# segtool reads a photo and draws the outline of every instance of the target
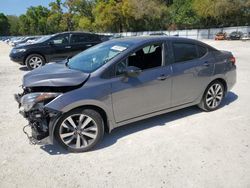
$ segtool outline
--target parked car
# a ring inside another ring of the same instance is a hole
[[[28,67],[29,71],[30,70],[43,66],[46,63],[53,61],[60,61],[73,56],[78,53],[90,47],[102,42],[102,41],[98,35],[90,33],[76,32],[63,32],[65,33],[60,33],[48,36],[43,37],[35,42],[35,43],[17,47],[13,48],[9,55],[12,60]]]
[[[242,38],[241,38],[243,41],[248,40],[250,40],[250,32],[243,34]]]
[[[14,46],[15,46],[15,44],[25,39],[25,37],[13,37],[13,39],[12,37],[8,43],[9,45]]]
[[[215,40],[226,40],[227,39],[227,35],[226,32],[218,32],[215,37]]]
[[[105,131],[110,132],[115,128],[123,125],[147,118],[193,105],[197,105],[205,111],[212,111],[218,109],[227,92],[232,88],[236,81],[236,72],[235,59],[231,52],[217,50],[211,46],[195,40],[176,37],[150,36],[152,37],[135,37],[111,40],[95,46],[81,53],[66,61],[60,63],[48,64],[25,75],[23,79],[23,93],[14,95],[20,106],[20,112],[29,122],[32,132],[32,143],[53,143],[55,138],[64,147],[70,151],[77,152],[87,151],[94,147],[102,138]]]
[[[26,37],[21,40],[17,42],[14,42],[12,46],[17,47],[21,45],[23,45],[27,44],[28,40],[30,45],[30,41],[34,41],[39,38],[41,38],[37,36],[33,36],[31,37]]]
[[[243,34],[243,33],[239,31],[235,31],[229,34],[229,38],[227,39],[232,40],[240,40],[242,38]]]

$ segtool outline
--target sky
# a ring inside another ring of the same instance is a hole
[[[31,6],[36,6],[41,5],[47,7],[48,7],[49,3],[55,0],[0,0],[0,13],[4,13],[6,15],[16,15],[18,16],[26,12],[27,8]]]

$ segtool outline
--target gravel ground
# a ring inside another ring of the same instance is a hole
[[[19,86],[23,76],[28,70],[10,61],[8,55],[11,48],[6,44],[0,42],[0,162],[0,188],[17,187],[155,187],[213,187],[250,187],[250,105],[249,98],[250,68],[249,64],[250,54],[250,42],[232,41],[204,41],[220,49],[232,51],[236,58],[238,70],[237,83],[224,102],[222,108],[214,112],[206,113],[195,107],[188,108],[142,121],[116,129],[110,134],[105,136],[104,140],[94,151],[76,154],[68,153],[58,145],[36,146],[29,145],[27,138],[22,132],[22,128],[27,122],[19,115],[17,105],[13,98],[13,94],[20,90]]]

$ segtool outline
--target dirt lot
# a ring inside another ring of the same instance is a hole
[[[29,145],[28,141],[22,131],[22,127],[27,123],[18,112],[17,105],[13,98],[13,94],[19,91],[22,77],[26,73],[26,69],[10,61],[8,55],[11,48],[6,43],[0,43],[0,162],[0,188],[17,187],[199,187],[233,187],[250,187],[250,103],[249,99],[250,93],[250,42],[232,41],[204,41],[220,49],[232,51],[236,57],[238,70],[238,83],[229,94],[223,104],[222,108],[214,112],[208,113],[203,112],[196,107],[192,107],[146,120],[116,129],[110,135],[106,135],[103,141],[96,150],[86,153],[74,154],[68,153],[57,145],[37,146]]]

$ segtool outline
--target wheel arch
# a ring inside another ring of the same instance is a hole
[[[216,81],[220,81],[218,82],[222,83],[223,86],[225,91],[224,94],[224,96],[227,92],[228,88],[226,80],[222,78],[217,78],[213,80],[209,83],[209,85],[214,82]]]
[[[30,52],[26,54],[23,60],[23,64],[26,65],[26,60],[28,56],[35,54],[37,54],[43,57],[45,61],[45,63],[47,63],[47,59],[46,59],[45,55],[41,54],[43,53],[37,52]]]
[[[97,111],[101,116],[103,120],[104,124],[104,128],[105,132],[110,132],[110,127],[108,121],[108,117],[106,111],[102,108],[98,106],[94,105],[83,105],[78,107],[74,109],[71,110],[80,109],[91,109]]]
[[[52,142],[53,142],[55,134],[55,129],[58,122],[61,118],[62,115],[66,113],[68,113],[74,110],[79,109],[91,109],[96,111],[100,114],[103,119],[104,123],[104,131],[107,132],[111,132],[112,128],[110,125],[109,121],[108,120],[108,116],[106,111],[102,108],[98,106],[94,105],[82,105],[71,109],[68,111],[66,111],[59,116],[57,120],[53,123],[52,127],[49,128],[50,134],[49,134],[51,137]]]

